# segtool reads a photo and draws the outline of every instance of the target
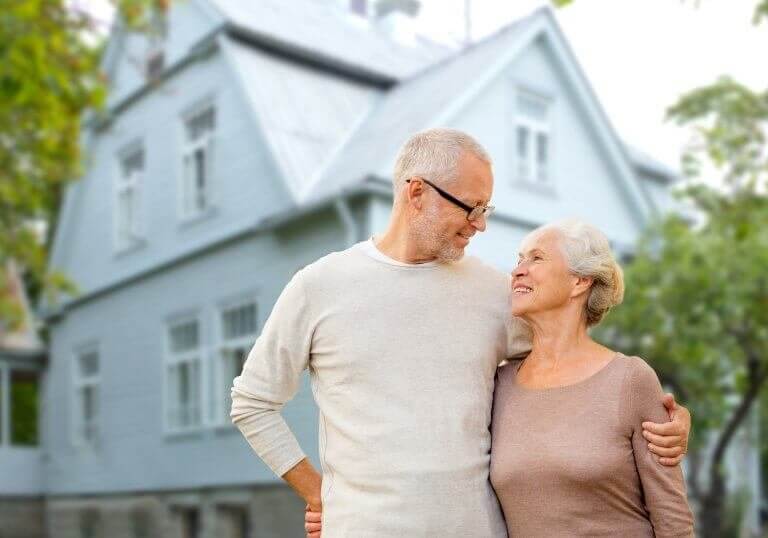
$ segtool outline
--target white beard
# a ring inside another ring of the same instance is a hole
[[[460,260],[464,255],[464,248],[455,246],[452,242],[454,234],[441,234],[434,228],[434,224],[438,219],[438,211],[436,206],[430,206],[423,211],[412,224],[412,234],[421,251],[426,252],[436,257],[438,262],[452,262]]]

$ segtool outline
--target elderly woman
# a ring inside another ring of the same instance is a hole
[[[654,370],[640,358],[625,356],[596,342],[587,333],[623,296],[623,273],[612,256],[607,238],[596,228],[576,220],[548,225],[531,232],[523,241],[518,263],[512,274],[512,314],[526,320],[534,332],[532,352],[522,360],[512,361],[498,371],[492,423],[491,480],[503,510],[510,536],[521,537],[577,536],[676,537],[693,536],[693,526],[681,468],[659,465],[642,434],[643,421],[664,422],[669,418],[662,402],[662,390]]]

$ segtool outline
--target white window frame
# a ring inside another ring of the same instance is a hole
[[[514,172],[513,177],[519,182],[549,187],[554,186],[553,167],[553,131],[552,133],[553,100],[538,94],[529,90],[517,89],[515,96],[515,108],[513,137],[514,143]],[[527,99],[538,102],[546,108],[546,119],[539,119],[526,115],[520,110],[519,99]],[[547,157],[544,168],[545,177],[541,179],[541,169],[538,159],[538,139],[539,135],[545,136],[547,141],[546,153]],[[519,153],[519,128],[527,129],[529,139],[524,163],[522,162]],[[528,171],[527,176],[522,173],[523,164],[525,164]]]
[[[146,168],[146,153],[142,143],[133,143],[118,154],[114,186],[113,236],[115,251],[120,252],[130,249],[140,244],[143,239],[142,228],[140,219],[142,203],[142,188],[144,180],[144,172]],[[123,220],[121,198],[127,194],[131,194],[132,205],[131,214],[132,219],[128,226],[128,232],[124,235],[121,227]],[[142,166],[140,170],[135,170],[126,176],[126,161],[134,158],[137,154],[141,155]]]
[[[218,108],[212,99],[206,99],[183,114],[181,120],[181,132],[182,148],[178,203],[178,213],[180,221],[189,221],[204,217],[212,211],[214,202],[213,197],[213,176],[215,156],[215,143],[218,119]],[[210,131],[193,140],[189,136],[189,124],[196,118],[212,110],[213,116],[213,126]],[[205,182],[203,186],[202,195],[197,192],[197,178],[188,171],[194,168],[194,158],[196,151],[202,151],[204,155],[204,166]],[[197,203],[192,202],[198,199],[201,195],[205,204],[201,207],[197,207]]]
[[[177,434],[197,431],[203,428],[207,422],[204,412],[206,377],[204,370],[205,364],[205,349],[203,343],[203,326],[201,316],[196,313],[169,319],[165,325],[165,344],[163,374],[163,421],[166,434]],[[171,418],[172,406],[180,407],[177,402],[172,402],[173,393],[171,389],[172,369],[184,363],[197,365],[198,398],[196,402],[192,401],[192,408],[197,407],[198,422],[185,425],[174,424]],[[193,322],[197,324],[198,337],[197,348],[178,352],[172,351],[171,340],[171,330],[175,327],[187,324]]]
[[[224,362],[224,353],[231,350],[241,348],[248,350],[252,347],[259,332],[260,325],[259,312],[259,303],[256,297],[250,295],[238,300],[220,304],[216,312],[217,318],[216,329],[216,342],[215,351],[212,355],[214,363],[212,368],[213,376],[213,386],[211,387],[212,403],[210,407],[211,423],[220,426],[224,425],[231,426],[229,415],[230,410],[224,407],[225,402],[229,400],[229,393],[223,393],[227,382],[231,388],[231,383],[234,378],[224,379],[230,375],[225,371]],[[255,311],[255,327],[253,333],[232,338],[225,338],[224,321],[224,316],[226,312],[245,307],[253,304]],[[238,371],[235,376],[239,375]]]
[[[72,386],[71,395],[72,399],[71,418],[71,438],[74,446],[81,447],[94,447],[98,444],[101,431],[100,421],[101,409],[101,399],[100,382],[102,366],[102,356],[98,344],[89,344],[78,347],[74,352],[72,359]],[[89,388],[93,389],[94,393],[95,407],[96,412],[90,420],[92,434],[90,438],[84,435],[87,426],[81,405],[80,395],[82,391]],[[91,354],[95,354],[97,358],[97,373],[92,375],[85,375],[81,374],[80,361],[82,357]]]

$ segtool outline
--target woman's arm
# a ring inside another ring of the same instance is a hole
[[[688,504],[684,479],[681,468],[677,466],[672,467],[661,465],[657,462],[658,457],[649,450],[649,442],[644,438],[641,423],[648,421],[660,423],[668,421],[667,409],[662,403],[663,391],[657,376],[653,369],[641,359],[635,357],[628,375],[625,395],[628,400],[626,419],[633,427],[632,443],[635,462],[642,486],[645,502],[656,537],[693,537],[693,517]]]

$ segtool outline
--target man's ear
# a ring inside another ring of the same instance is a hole
[[[411,181],[406,184],[406,194],[409,205],[421,211],[423,204],[424,187],[422,181]]]

